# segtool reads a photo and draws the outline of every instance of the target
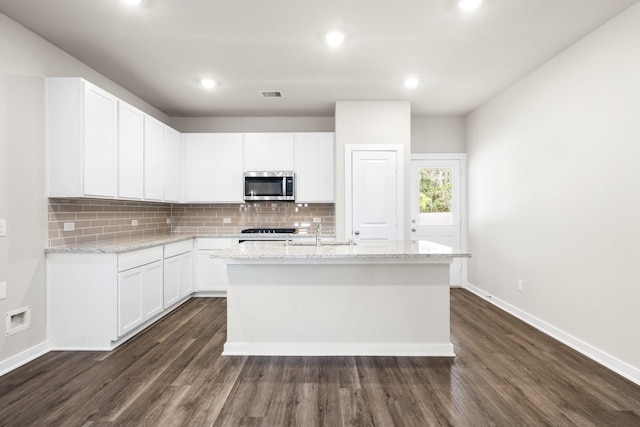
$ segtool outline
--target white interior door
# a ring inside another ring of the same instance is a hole
[[[351,161],[352,203],[352,233],[354,241],[370,242],[374,241],[397,240],[399,236],[398,223],[397,159],[398,153],[394,151],[352,151]]]
[[[427,240],[462,250],[462,227],[463,221],[461,205],[462,185],[461,159],[412,159],[411,164],[411,232],[412,240]],[[462,262],[460,258],[455,258],[451,266],[450,281],[452,286],[462,286]]]

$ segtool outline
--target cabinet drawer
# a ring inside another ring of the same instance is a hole
[[[224,238],[197,238],[197,248],[207,250],[212,249],[216,249],[218,250],[227,248],[233,245],[238,243],[238,239]]]
[[[118,255],[118,272],[120,272],[157,261],[162,260],[163,256],[163,247],[160,246],[129,252]]]
[[[164,247],[164,258],[168,258],[171,257],[192,251],[193,247],[193,239],[189,239],[184,241],[174,243],[166,244]]]

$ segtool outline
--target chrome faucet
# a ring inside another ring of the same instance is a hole
[[[319,247],[321,246],[321,233],[322,225],[320,224],[318,224],[316,235],[316,246]]]

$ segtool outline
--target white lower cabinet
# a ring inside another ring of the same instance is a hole
[[[192,257],[193,239],[185,241],[122,253],[47,253],[47,303],[48,335],[52,350],[111,350],[168,312],[177,302],[185,300],[193,291],[193,261]],[[169,302],[164,292],[172,292],[178,296]],[[163,272],[165,264],[169,271]]]
[[[119,256],[119,265],[123,265],[120,258],[133,256],[143,259],[139,262],[152,261],[147,263],[118,272],[118,335],[121,337],[163,311],[163,278],[162,247],[158,247],[126,254]]]
[[[164,297],[163,306],[166,309],[188,297],[193,293],[193,245],[192,240],[166,245],[165,244],[164,267]]]
[[[226,296],[228,284],[226,265],[223,259],[217,258],[215,255],[222,250],[238,243],[238,239],[220,238],[198,238],[196,242],[196,252],[197,256],[196,261],[196,293],[220,296]]]

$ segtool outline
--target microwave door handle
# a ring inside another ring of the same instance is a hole
[[[285,196],[287,195],[286,188],[286,178],[285,176],[282,180],[282,195]]]

